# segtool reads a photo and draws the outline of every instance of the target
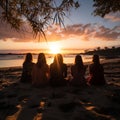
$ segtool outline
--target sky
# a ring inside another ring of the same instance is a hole
[[[6,50],[29,49],[38,49],[54,47],[56,46],[63,49],[94,49],[98,47],[104,48],[105,47],[120,46],[120,12],[115,13],[111,13],[102,18],[98,16],[93,16],[92,13],[94,9],[92,6],[93,4],[92,0],[79,0],[80,2],[80,6],[81,7],[76,10],[71,10],[70,14],[68,14],[69,19],[67,18],[64,19],[64,22],[66,29],[60,27],[56,25],[52,25],[52,27],[49,27],[47,31],[46,32],[47,42],[44,40],[38,42],[38,39],[35,39],[31,33],[31,32],[27,31],[25,32],[26,31],[17,32],[9,27],[10,26],[5,23],[1,23],[0,26],[0,50]]]

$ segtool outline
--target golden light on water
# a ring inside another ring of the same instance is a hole
[[[49,46],[49,53],[54,54],[61,53],[61,48],[59,44],[54,42],[52,43],[50,43]]]

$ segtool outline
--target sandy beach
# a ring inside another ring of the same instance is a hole
[[[119,120],[120,118],[120,58],[117,58],[113,59],[107,59],[100,62],[104,65],[105,78],[107,82],[107,85],[99,87],[97,86],[89,86],[85,87],[77,88],[71,86],[55,88],[48,87],[42,88],[36,88],[29,84],[20,83],[19,81],[21,76],[22,69],[21,67],[5,68],[0,68],[0,120]],[[68,65],[68,78],[70,75],[70,65]],[[88,75],[88,71],[87,69],[86,76],[87,77]],[[85,63],[88,65],[91,63]]]

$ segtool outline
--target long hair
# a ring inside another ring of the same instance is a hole
[[[44,65],[46,64],[46,60],[45,55],[44,53],[39,53],[37,62],[37,66],[40,68]]]
[[[61,71],[63,68],[62,69],[63,65],[63,58],[61,54],[56,54],[54,57],[54,59],[53,64],[56,69],[56,70]]]
[[[24,63],[28,62],[32,62],[32,54],[31,53],[27,53],[25,59]]]
[[[54,61],[52,62],[58,66],[59,65],[60,67],[63,63],[63,58],[61,54],[56,54],[54,57]]]
[[[56,54],[54,58],[54,63],[57,64],[63,64],[63,58],[61,54]]]
[[[95,54],[94,56],[93,54],[93,60],[94,64],[100,64],[99,55]]]
[[[83,68],[83,64],[82,57],[80,55],[76,55],[75,60],[75,65],[76,65],[78,70],[81,70],[79,69]]]

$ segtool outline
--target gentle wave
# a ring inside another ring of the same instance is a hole
[[[9,67],[22,66],[22,65],[24,61],[25,55],[0,55],[0,68],[5,67]],[[64,54],[63,57],[65,63],[68,64],[73,64],[74,62],[74,61],[76,54]],[[91,55],[82,55],[83,62],[90,62],[92,57]],[[50,65],[53,61],[54,55],[46,55],[46,59],[48,64]],[[37,60],[38,55],[33,55],[33,62],[35,62],[36,64]]]

